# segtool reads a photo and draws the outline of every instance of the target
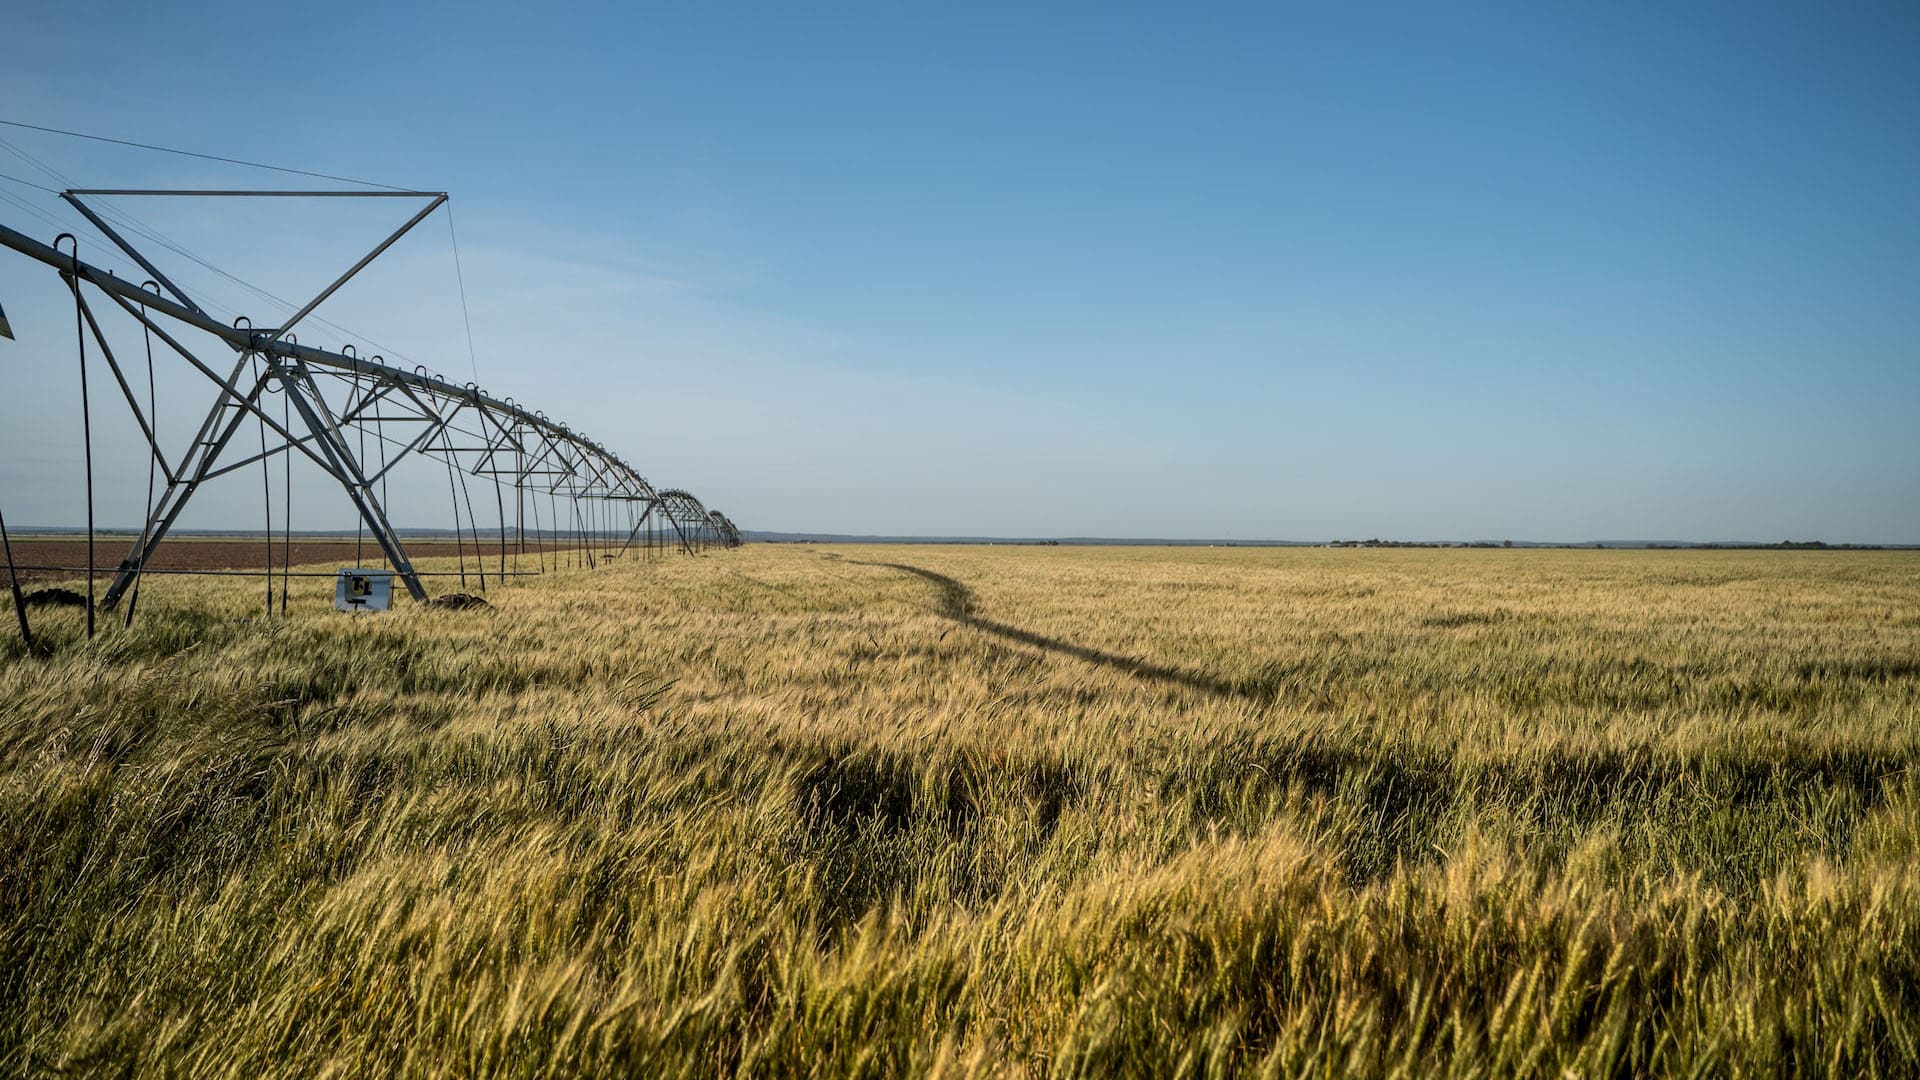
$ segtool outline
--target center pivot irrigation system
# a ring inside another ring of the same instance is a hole
[[[321,304],[449,198],[443,191],[357,191],[69,189],[58,194],[151,278],[140,286],[80,258],[78,239],[64,232],[50,245],[0,224],[0,245],[55,269],[72,293],[82,381],[83,428],[88,444],[88,625],[92,628],[93,555],[91,428],[86,389],[89,342],[108,368],[145,440],[161,485],[150,483],[146,521],[130,551],[118,565],[99,605],[111,608],[139,583],[155,554],[196,492],[210,481],[282,455],[300,454],[341,485],[374,543],[416,602],[428,594],[391,519],[386,479],[407,458],[433,458],[447,467],[459,545],[462,501],[472,544],[479,551],[481,530],[465,478],[478,477],[494,486],[500,576],[507,577],[507,553],[526,554],[530,527],[542,568],[556,541],[580,547],[583,565],[596,565],[592,544],[602,543],[602,556],[623,554],[638,541],[646,551],[667,544],[689,553],[742,543],[737,527],[684,490],[655,488],[630,464],[596,441],[509,398],[496,398],[473,383],[457,384],[421,366],[405,369],[346,345],[336,352],[300,344],[293,330]],[[222,324],[115,229],[88,199],[109,196],[196,198],[394,198],[423,200],[420,210],[277,327],[257,327],[244,317]],[[157,341],[214,384],[214,398],[193,436],[169,456],[157,434],[151,360]],[[85,286],[139,324],[148,352],[146,404],[110,346]],[[186,330],[205,332],[232,353],[214,362],[181,342]],[[268,544],[271,552],[272,506],[268,505]],[[618,551],[606,550],[623,533]],[[0,315],[0,334],[11,334]]]

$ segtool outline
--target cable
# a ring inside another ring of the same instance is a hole
[[[261,298],[285,308],[287,313],[298,310],[299,305],[224,270],[175,242],[122,209],[115,208],[105,203],[98,203],[96,209],[122,226],[168,249]],[[412,359],[396,349],[374,340],[369,336],[310,312],[307,319],[331,329],[344,337],[357,339],[410,364]],[[231,312],[238,313],[239,307],[222,303]]]
[[[22,160],[58,182],[63,184],[70,188],[76,186],[70,179],[38,158],[30,154],[16,145],[4,139],[0,139],[0,145]]]
[[[81,226],[61,220],[27,202],[23,199],[4,189],[0,189],[0,199],[6,202],[46,224],[57,232],[73,231]],[[143,276],[147,272],[117,252],[108,252],[108,257],[128,271],[125,276],[131,279]]]
[[[65,231],[67,225],[8,191],[0,188],[0,199],[4,199],[16,207],[46,223],[56,228]]]
[[[130,212],[107,203],[101,203],[95,208],[102,214],[128,230],[165,247],[258,296],[283,306],[290,312],[298,309],[298,305],[223,270],[185,248]],[[79,186],[72,178],[4,139],[0,139],[0,146],[70,189]],[[349,337],[359,337],[371,344],[400,356],[398,352],[317,315],[310,318]],[[236,313],[240,310],[233,305],[221,304],[231,312]],[[43,187],[39,189],[59,195],[59,191]],[[36,187],[40,186],[26,181],[18,181]]]
[[[256,296],[294,312],[298,305],[224,270],[191,251],[127,211],[102,202],[95,209],[120,226],[183,257]],[[477,381],[477,355],[471,331],[470,311],[464,288],[464,276],[449,204],[449,224],[471,366]],[[133,143],[125,144],[286,172],[397,190],[407,190],[388,185],[231,159]],[[364,334],[311,312],[307,317],[347,338],[356,338],[406,362],[412,362],[409,356]],[[68,176],[10,142],[0,138],[0,146],[70,189],[78,185]],[[8,201],[53,226],[65,230],[67,225],[2,192]],[[0,120],[11,126],[113,142],[121,141],[15,122]],[[58,190],[10,175],[0,174],[6,179],[40,191],[58,195]],[[205,302],[236,315],[240,307],[202,295]]]
[[[15,144],[0,138],[0,147],[69,189],[78,186],[73,179]],[[63,231],[72,231],[75,227],[52,217],[16,199],[9,198],[14,204]],[[40,191],[59,196],[62,191],[9,175],[1,174],[6,179]],[[135,265],[116,251],[111,254],[117,262],[130,267]],[[144,276],[144,268],[138,268],[129,277]],[[132,228],[138,224],[123,220],[122,225]],[[86,222],[83,227],[92,228],[92,222]],[[61,207],[68,208],[63,201]],[[129,219],[131,215],[121,215]]]
[[[5,139],[0,139],[0,147],[69,189],[78,186],[73,179],[45,162]],[[156,232],[124,211],[116,211],[102,206],[102,211],[117,219],[124,227],[142,232],[159,242],[166,243]],[[58,229],[69,230],[71,226],[16,200],[9,200]],[[60,190],[48,187],[10,175],[1,174],[5,179],[57,196],[63,194]],[[133,266],[116,251],[113,257],[124,265]],[[145,273],[143,267],[130,277]],[[61,202],[63,209],[68,204]]]
[[[452,205],[450,198],[445,204],[460,296],[471,367],[476,383],[479,377],[477,373],[477,359],[475,351],[463,274],[454,222]]]
[[[147,368],[149,379],[149,436],[150,440],[149,471],[146,498],[146,507],[140,545],[143,556],[135,569],[133,582],[124,617],[123,629],[130,629],[139,597],[145,561],[144,554],[151,531],[155,482],[155,475],[159,444],[156,383],[151,343],[151,328],[143,322]]]
[[[129,212],[101,204],[98,208],[101,213],[123,227],[147,238],[199,263],[216,272],[220,271],[170,242],[155,229],[136,218]],[[75,180],[5,139],[0,139],[0,149],[4,149],[69,189],[79,186]],[[10,177],[16,181],[59,196],[60,191]],[[230,312],[237,313],[239,308],[223,304]],[[252,289],[247,283],[234,279],[238,285]],[[56,224],[57,228],[68,229],[68,225]],[[144,274],[144,268],[139,272]]]
[[[386,184],[311,171],[290,168],[220,156],[48,127],[10,120],[0,119],[0,124],[8,126],[77,138],[257,168],[284,173],[393,190],[411,190]]]
[[[290,312],[298,310],[298,305],[221,269],[168,237],[130,212],[106,202],[95,204],[95,209],[114,223],[183,257],[261,298],[280,305]],[[72,178],[4,139],[0,139],[0,146],[70,189],[79,186]],[[316,314],[309,314],[310,319],[349,338],[356,338],[408,362],[413,361],[399,351]],[[9,180],[56,195],[62,194],[59,190],[10,176],[4,176]],[[212,306],[224,308],[230,314],[239,314],[240,307],[222,301]],[[42,215],[37,215],[57,228],[66,229],[67,225]]]
[[[48,193],[58,195],[60,190],[52,188],[8,174],[0,174],[0,179],[4,179]]]

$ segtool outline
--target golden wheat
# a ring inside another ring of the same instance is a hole
[[[654,1075],[1911,1075],[1920,1070],[1920,806],[1920,554],[1891,552],[1411,551],[761,546],[694,559],[626,561],[496,587],[493,610],[344,616],[326,610],[322,583],[298,582],[288,618],[261,618],[257,587],[213,580],[149,581],[135,628],[83,642],[73,613],[41,613],[50,657],[0,645],[0,1068],[16,1073],[489,1076]]]

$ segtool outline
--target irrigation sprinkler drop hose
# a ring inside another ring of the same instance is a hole
[[[387,447],[384,433],[384,414],[381,407],[381,400],[376,397],[373,403],[376,440],[381,459],[380,481],[381,485],[380,501],[383,507],[391,507],[387,477],[388,465]],[[383,561],[386,561],[389,569],[396,569],[390,560],[386,559],[383,551]],[[372,359],[377,362],[384,361],[384,357],[377,353]],[[364,426],[361,433],[364,438]]]
[[[72,240],[71,269],[65,276],[74,298],[83,424],[83,442],[87,515],[88,586],[87,591],[86,630],[89,641],[95,636],[95,588],[93,578],[95,562],[95,521],[89,402],[83,310],[79,284],[78,240],[73,234],[63,233],[55,239],[53,247],[57,250],[62,239]]]
[[[11,549],[10,540],[6,531],[3,514],[0,514],[0,548],[4,548],[4,552],[9,572],[11,595],[23,641],[28,650],[32,650],[34,645],[24,598],[20,587]]]
[[[291,568],[291,506],[292,498],[291,479],[292,449],[290,445],[284,453],[282,562],[282,571],[280,601],[280,614],[284,617],[287,611],[288,595],[288,574]],[[283,382],[281,389],[283,408],[282,428],[291,432],[290,397]],[[285,338],[291,343],[298,344],[294,334],[286,334]]]
[[[267,454],[264,417],[257,407],[253,410],[256,416],[260,442],[263,485],[263,507],[265,538],[265,612],[270,617],[273,612],[273,557],[270,475],[270,459]],[[256,381],[256,391],[264,385],[259,374],[260,354],[254,353],[251,359],[251,369]],[[236,318],[236,325],[242,320]]]
[[[453,512],[457,555],[459,559],[459,573],[462,589],[466,587],[463,538],[460,529],[459,504],[458,495],[455,485],[454,468],[450,449],[447,460],[448,469],[450,500]],[[447,445],[444,427],[441,432],[443,446]]]
[[[149,469],[140,550],[144,553],[151,529],[159,445],[156,380],[151,343],[152,339],[151,327],[142,322],[149,385]],[[124,613],[123,629],[130,629],[139,600],[145,561],[143,557],[136,567],[126,609]],[[142,283],[143,290],[150,288],[157,294],[161,291],[157,281],[149,280]]]
[[[476,567],[480,591],[487,591],[484,552],[481,546],[477,526],[477,520],[472,509],[470,493],[466,480],[466,472],[463,467],[458,470],[460,494],[465,504],[469,531],[476,549]],[[449,439],[448,443],[450,468],[453,467],[453,450]],[[458,527],[458,514],[456,508],[456,530]]]

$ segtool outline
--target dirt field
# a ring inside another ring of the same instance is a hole
[[[262,569],[266,564],[266,541],[258,538],[183,538],[163,543],[149,569],[236,570]],[[296,538],[291,545],[291,565],[297,567],[323,564],[384,566],[379,547],[369,539],[360,546],[358,562],[354,540]],[[12,540],[14,561],[21,567],[85,567],[88,547],[82,538]],[[132,538],[117,534],[95,540],[96,576],[108,579],[132,546]],[[407,541],[409,559],[475,557],[477,547],[471,542],[458,546],[450,540]],[[23,587],[83,578],[84,571],[60,570],[21,570],[20,577]],[[499,566],[500,544],[485,540],[477,546],[490,571]],[[542,549],[531,541],[520,558],[523,569],[537,569]],[[281,566],[282,548],[277,541],[273,547],[273,566]],[[508,544],[508,567],[511,571],[516,545]],[[4,567],[0,567],[0,590],[5,588]],[[561,548],[560,554],[564,559],[569,549]]]

